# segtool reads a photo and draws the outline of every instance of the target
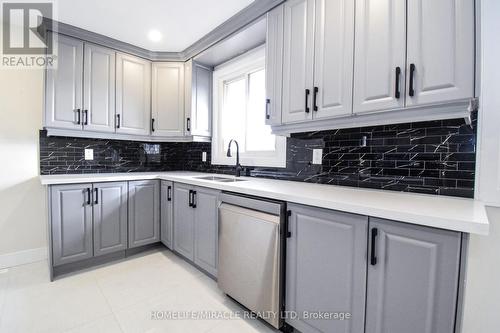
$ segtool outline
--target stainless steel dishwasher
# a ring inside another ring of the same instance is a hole
[[[226,193],[222,193],[219,209],[219,232],[218,285],[221,290],[276,328],[280,328],[282,324],[281,314],[284,294],[284,252],[285,238],[286,204],[282,202]]]

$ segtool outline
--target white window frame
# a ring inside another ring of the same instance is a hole
[[[254,49],[223,64],[216,67],[213,73],[213,120],[212,149],[212,164],[219,165],[235,165],[236,149],[235,145],[232,146],[232,157],[226,157],[227,148],[224,144],[221,133],[221,126],[220,122],[224,98],[224,84],[242,77],[265,67],[265,45]],[[248,152],[240,153],[240,165],[245,166],[274,167],[286,167],[286,138],[282,136],[276,136],[276,144],[275,151],[268,151]],[[266,121],[264,112],[262,115],[262,122]]]

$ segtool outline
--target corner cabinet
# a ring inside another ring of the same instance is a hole
[[[163,63],[152,63],[152,108],[151,131],[151,135],[157,137],[182,137],[185,131],[184,122],[184,63],[167,62]]]
[[[153,243],[160,241],[160,180],[146,180],[144,181],[130,181],[128,185],[129,186],[128,195],[128,211],[129,219],[128,226],[129,248],[137,247]]]
[[[174,226],[173,249],[187,259],[213,276],[217,276],[218,226],[218,217],[219,191],[182,184],[174,184]]]
[[[116,70],[116,133],[138,135],[150,135],[151,113],[151,62],[134,56],[118,53],[116,60],[117,65]]]

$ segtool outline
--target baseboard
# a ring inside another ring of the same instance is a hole
[[[0,269],[2,269],[31,263],[47,259],[47,247],[40,247],[42,248],[37,248],[0,255]]]

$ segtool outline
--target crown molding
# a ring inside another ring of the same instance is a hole
[[[71,25],[46,18],[43,18],[43,22],[41,26],[42,30],[51,31],[92,43],[105,46],[121,52],[127,53],[152,61],[187,61],[218,42],[237,32],[250,23],[259,18],[273,8],[284,2],[286,0],[255,0],[253,3],[243,9],[187,48],[183,51],[179,52],[163,52],[151,51],[119,40],[100,34]]]

